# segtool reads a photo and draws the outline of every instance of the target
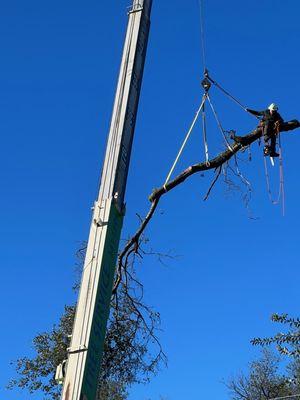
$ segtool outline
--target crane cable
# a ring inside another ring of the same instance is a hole
[[[204,19],[204,1],[202,0],[198,0],[199,5],[200,21],[200,31],[202,55],[204,74],[206,74],[207,73],[206,62],[206,51],[205,40]],[[207,75],[207,77],[210,81],[213,84],[219,89],[227,96],[237,104],[245,111],[248,112],[247,108],[236,98],[232,95],[226,90],[218,83],[210,77]]]
[[[205,41],[204,18],[204,0],[198,0],[199,4],[200,21],[201,41],[202,55],[204,75],[205,77],[207,73],[206,62],[206,54]],[[203,140],[205,153],[206,163],[207,164],[209,163],[208,150],[207,136],[206,123],[205,106],[203,104],[202,115],[202,120]],[[226,137],[225,132],[216,113],[209,96],[207,94],[207,99],[209,103],[217,122],[222,134],[228,148],[232,151],[232,149]]]
[[[202,112],[203,141],[204,143],[205,154],[206,164],[209,165],[209,157],[207,139],[206,126],[205,103],[209,94],[206,91],[203,95],[201,103],[198,109],[190,127],[183,142],[179,151],[167,176],[164,185],[164,189],[168,183],[181,155],[190,136],[199,116],[200,112]],[[204,29],[203,6],[203,0],[199,0],[200,23],[201,35],[200,34],[201,40],[202,53],[204,72],[206,69],[206,61],[205,46]]]
[[[199,9],[200,23],[200,37],[202,53],[203,70],[205,75],[206,67],[206,54],[205,43],[204,22],[204,4],[203,0],[198,0]],[[202,136],[204,147],[206,164],[208,167],[209,163],[209,154],[207,138],[207,128],[206,119],[205,104],[203,104],[202,113]]]
[[[206,67],[206,59],[204,25],[204,5],[203,7],[204,1],[202,0],[198,0],[199,4],[200,18],[201,42],[202,53],[204,72],[204,76],[217,88],[246,112],[252,115],[259,120],[259,117],[252,114],[248,110],[240,101],[225,89],[217,82],[209,76],[208,71]],[[281,144],[280,131],[278,126],[276,126],[279,146],[279,180],[280,178],[278,198],[274,200],[272,195],[269,174],[266,159],[264,156],[264,161],[266,181],[268,194],[270,201],[274,204],[278,204],[281,199],[282,205],[282,210],[283,216],[285,213],[285,198],[284,181],[282,148]],[[224,140],[228,148],[228,149],[232,151],[232,149],[225,134],[225,131],[219,119],[211,100],[207,89],[207,99],[213,112],[215,118]],[[203,137],[206,161],[206,163],[209,163],[208,158],[207,131],[206,133],[206,118],[205,114],[204,103],[203,104],[202,114],[203,128]]]
[[[206,53],[205,44],[204,25],[204,4],[203,0],[198,0],[199,4],[200,20],[200,26],[201,36],[200,34],[201,40],[202,56],[204,72],[206,71]]]
[[[169,172],[164,183],[164,187],[167,185],[176,166],[187,142],[191,134],[194,127],[199,116],[200,112],[202,112],[202,123],[203,139],[206,163],[208,166],[209,162],[209,155],[207,139],[206,119],[205,108],[205,101],[208,100],[218,126],[222,134],[224,140],[229,150],[232,151],[232,148],[226,136],[225,131],[221,123],[217,114],[214,106],[209,96],[208,92],[209,88],[207,88],[203,96],[201,104],[189,129],[183,142],[181,147]],[[245,106],[237,99],[227,91],[219,84],[209,76],[206,66],[205,36],[204,31],[204,23],[203,0],[198,0],[199,4],[200,20],[201,40],[202,56],[203,60],[204,74],[205,78],[220,90],[228,97],[241,107],[245,112],[250,113]]]

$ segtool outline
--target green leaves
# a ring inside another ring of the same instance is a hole
[[[256,345],[263,346],[269,346],[275,344],[277,349],[281,355],[286,355],[292,357],[300,357],[300,318],[292,318],[287,314],[274,314],[271,316],[271,320],[276,323],[280,323],[288,326],[289,330],[285,333],[279,333],[271,337],[265,338],[255,338],[251,340],[251,344]]]
[[[118,309],[112,304],[114,310],[109,321],[105,343],[103,361],[99,383],[99,400],[125,400],[127,396],[126,388],[135,383],[148,382],[151,376],[157,372],[160,360],[155,356],[153,358],[148,347],[149,337],[141,320],[137,320],[130,303],[125,295],[120,294],[118,298]],[[57,385],[54,379],[56,368],[67,356],[67,349],[72,331],[76,307],[75,306],[66,306],[58,325],[53,327],[51,331],[38,334],[33,340],[33,347],[36,354],[33,358],[23,357],[18,359],[14,364],[18,377],[10,381],[8,385],[9,390],[15,387],[28,390],[30,394],[38,391],[43,392],[45,400],[55,400],[60,398],[61,387]],[[158,314],[153,317],[158,318]]]

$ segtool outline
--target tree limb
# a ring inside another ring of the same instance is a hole
[[[122,270],[126,270],[127,259],[126,255],[130,252],[138,252],[140,238],[146,227],[154,214],[161,197],[182,183],[188,178],[198,172],[214,169],[215,170],[219,169],[224,163],[228,161],[236,154],[245,147],[250,145],[257,140],[263,135],[263,128],[259,126],[250,133],[244,136],[233,136],[234,143],[226,150],[220,153],[214,158],[210,160],[192,165],[190,166],[172,180],[159,188],[154,189],[149,198],[151,205],[147,215],[141,223],[135,234],[129,239],[124,248],[120,253],[118,257],[117,270],[117,275],[112,293],[115,294],[118,287],[122,279]],[[300,127],[300,122],[297,120],[293,120],[283,123],[280,127],[280,132],[290,131]]]

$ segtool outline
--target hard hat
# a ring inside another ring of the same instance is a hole
[[[277,111],[278,110],[278,106],[274,103],[273,103],[269,105],[268,109],[271,111]]]

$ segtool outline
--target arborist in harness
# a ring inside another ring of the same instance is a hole
[[[280,155],[276,151],[276,136],[279,129],[280,124],[284,122],[283,118],[282,118],[278,112],[278,107],[274,102],[265,110],[261,111],[257,111],[247,108],[245,110],[254,115],[262,118],[260,124],[263,128],[264,144],[265,142],[264,152],[264,156],[277,157]]]

